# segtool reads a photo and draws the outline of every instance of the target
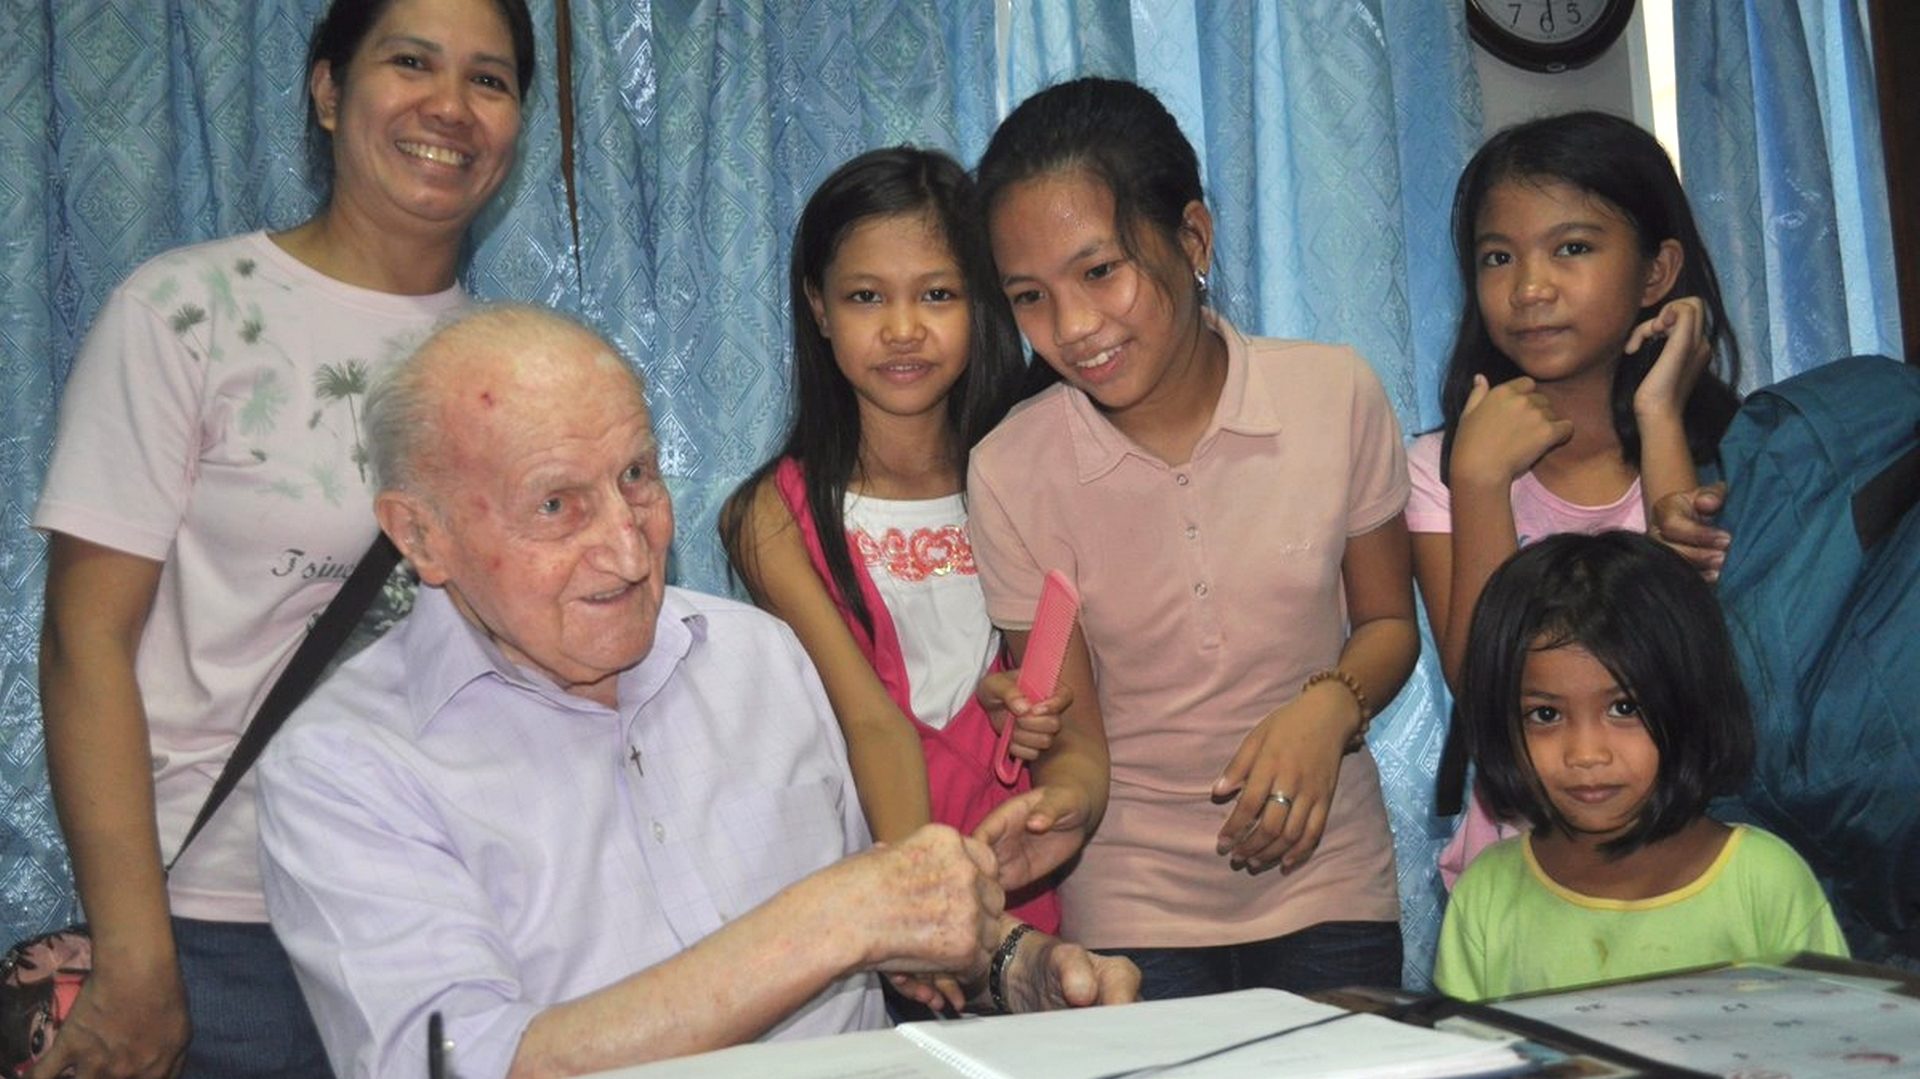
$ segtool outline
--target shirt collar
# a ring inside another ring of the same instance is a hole
[[[1270,369],[1250,364],[1248,341],[1227,319],[1208,308],[1201,311],[1208,327],[1221,335],[1226,345],[1228,370],[1213,417],[1195,448],[1195,458],[1204,453],[1221,430],[1249,436],[1278,435],[1281,426],[1273,395],[1267,391]],[[1067,425],[1079,483],[1090,483],[1113,469],[1129,454],[1158,465],[1160,461],[1115,427],[1084,392],[1061,386],[1068,413]]]
[[[489,681],[532,694],[561,709],[586,714],[607,714],[603,706],[564,691],[548,677],[511,661],[488,635],[461,614],[442,588],[421,585],[412,612],[400,628],[409,676],[406,687],[415,734],[420,733],[464,690],[478,682]],[[654,695],[707,632],[706,617],[675,588],[666,588],[651,648],[641,662],[618,675],[617,692],[620,713],[629,718]]]

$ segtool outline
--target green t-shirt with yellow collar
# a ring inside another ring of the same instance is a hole
[[[1600,898],[1577,893],[1553,881],[1536,862],[1528,835],[1508,839],[1483,851],[1459,879],[1446,913],[1435,968],[1435,983],[1442,992],[1461,999],[1478,1000],[1644,976],[1726,962],[1775,958],[1804,950],[1845,957],[1848,950],[1826,898],[1807,865],[1788,844],[1766,831],[1736,824],[1714,863],[1688,886],[1640,901]]]

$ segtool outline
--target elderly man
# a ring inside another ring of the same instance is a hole
[[[664,586],[673,522],[639,381],[608,345],[579,325],[535,308],[486,308],[442,330],[376,389],[366,406],[380,522],[424,583],[410,618],[325,683],[267,751],[259,775],[267,902],[341,1076],[420,1074],[429,1015],[440,1012],[462,1077],[580,1073],[770,1036],[811,1036],[883,1024],[876,972],[953,972],[977,980],[999,950],[1006,996],[1029,1007],[1131,998],[1138,980],[1130,965],[1036,936],[1010,951],[993,856],[983,844],[930,825],[899,845],[870,850],[835,720],[804,654],[784,625],[749,607]]]

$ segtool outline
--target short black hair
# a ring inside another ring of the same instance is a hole
[[[1642,534],[1617,530],[1594,535],[1563,532],[1517,552],[1491,576],[1474,609],[1455,707],[1479,771],[1481,788],[1494,815],[1527,820],[1537,834],[1569,827],[1546,796],[1527,752],[1519,702],[1522,671],[1530,651],[1576,644],[1602,663],[1634,699],[1659,756],[1656,781],[1638,821],[1625,833],[1600,848],[1615,858],[1676,833],[1705,812],[1710,799],[1739,790],[1752,766],[1754,750],[1751,714],[1720,607],[1712,590],[1682,557]]]
[[[312,33],[304,74],[309,77],[318,63],[328,62],[332,79],[341,86],[353,58],[373,28],[396,0],[333,0]],[[535,35],[527,0],[491,0],[507,25],[515,54],[516,96],[524,103],[535,75]],[[308,149],[316,176],[330,176],[329,137],[320,125],[316,105],[308,96]]]

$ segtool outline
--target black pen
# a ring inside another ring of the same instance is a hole
[[[430,1014],[427,1031],[428,1042],[427,1051],[427,1070],[429,1079],[445,1079],[446,1073],[445,1050],[446,1046],[443,1034],[443,1022],[440,1013],[436,1011]]]

